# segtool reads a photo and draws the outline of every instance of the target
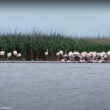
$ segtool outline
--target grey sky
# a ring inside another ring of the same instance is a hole
[[[87,4],[79,5],[67,5],[69,6],[61,5],[47,5],[43,4],[45,5],[36,5],[18,6],[11,6],[5,5],[0,6],[0,32],[3,33],[14,32],[16,29],[16,32],[31,32],[33,29],[34,28],[39,31],[41,31],[45,33],[50,33],[51,31],[55,32],[54,31],[65,35],[69,35],[76,36],[74,35],[81,36],[89,36],[87,35],[93,36],[97,36],[99,33],[102,37],[104,35],[109,36],[110,34],[110,10],[109,6],[86,5]]]

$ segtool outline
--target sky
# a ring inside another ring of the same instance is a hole
[[[48,34],[54,32],[62,34],[66,36],[70,36],[72,37],[76,36],[83,37],[87,36],[94,37],[99,36],[97,35],[104,36],[110,36],[110,6],[108,5],[104,5],[84,4],[70,4],[66,5],[50,4],[34,4],[28,5],[30,4],[26,5],[0,5],[0,33],[14,33],[14,32],[18,33],[20,32],[25,33],[29,33],[33,31],[43,32],[44,33]]]

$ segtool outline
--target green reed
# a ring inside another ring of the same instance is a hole
[[[35,33],[33,34],[8,34],[0,35],[0,50],[4,50],[7,54],[7,52],[13,52],[11,51],[16,50],[22,54],[22,58],[25,58],[25,60],[44,60],[45,58],[44,52],[45,52],[47,48],[49,52],[48,59],[49,60],[56,60],[56,52],[59,52],[57,51],[62,50],[67,53],[67,52],[72,51],[78,51],[80,52],[85,51],[89,52],[90,51],[94,51],[99,52],[104,51],[106,52],[110,50],[110,42],[107,43],[103,42],[103,41],[105,41],[104,37],[99,44],[99,40],[96,39],[98,38],[90,38],[92,39],[86,38],[75,38],[65,37],[59,34],[46,35],[44,34]],[[109,41],[108,40],[110,41],[110,39],[106,40]]]

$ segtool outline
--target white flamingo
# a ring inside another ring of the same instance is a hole
[[[59,52],[59,55],[63,55],[63,51],[61,49]]]
[[[45,53],[45,56],[48,56],[48,48]]]
[[[5,55],[5,51],[0,51],[0,56],[4,56]]]
[[[10,58],[12,55],[12,53],[10,52],[8,53],[7,54],[7,58]]]
[[[57,58],[58,56],[58,60],[59,60],[63,59],[64,55],[63,57],[63,51],[61,49],[60,51],[56,53]]]
[[[21,53],[18,53],[17,56],[19,59],[21,57]]]
[[[73,52],[71,50],[68,54],[70,61],[72,61],[73,56]]]
[[[17,51],[15,49],[13,52],[14,57],[15,56],[17,56]]]

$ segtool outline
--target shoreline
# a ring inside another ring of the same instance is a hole
[[[110,61],[108,62],[76,62],[78,61],[72,62],[74,61],[67,62],[55,61],[0,61],[0,63],[110,63]]]

